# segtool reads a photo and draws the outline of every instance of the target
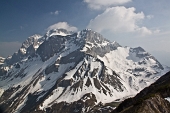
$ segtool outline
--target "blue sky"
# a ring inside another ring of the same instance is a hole
[[[162,63],[170,66],[170,18],[170,1],[168,0],[109,0],[23,0],[1,0],[0,3],[0,56],[7,57],[5,56],[12,55],[20,47],[22,42],[28,37],[34,34],[44,35],[45,32],[53,28],[64,28],[69,30],[78,31],[83,29],[88,28],[92,29],[102,34],[106,38],[112,41],[117,41],[120,45],[125,46],[135,47],[140,46],[153,55]]]

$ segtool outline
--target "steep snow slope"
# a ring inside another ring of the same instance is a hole
[[[136,95],[135,97],[124,100],[116,109],[111,112],[114,113],[169,113],[170,111],[170,105],[168,96],[169,98],[170,96],[170,72],[168,72],[160,78],[155,82],[148,87],[144,88],[141,92]]]
[[[76,112],[92,112],[94,107],[98,105],[102,106],[102,104],[121,100],[130,96],[133,96],[141,90],[155,81],[163,74],[169,69],[162,66],[155,58],[140,47],[134,48],[120,46],[117,42],[111,42],[104,38],[99,34],[93,31],[87,29],[77,33],[71,34],[64,30],[53,30],[49,31],[43,36],[35,35],[27,39],[17,53],[16,53],[10,58],[6,59],[4,64],[2,66],[0,80],[0,87],[3,93],[0,103],[7,112],[44,112],[42,111],[52,112],[59,108],[59,112],[67,112],[71,111]],[[8,71],[3,69],[8,66]]]

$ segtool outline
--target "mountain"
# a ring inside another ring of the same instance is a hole
[[[144,89],[138,94],[133,98],[130,98],[122,102],[112,113],[170,113],[170,72],[168,72],[154,83],[148,87]]]
[[[44,36],[36,35],[31,36],[24,42],[19,50],[10,57],[6,58],[0,70],[0,105],[5,113],[30,113],[28,112],[37,113],[44,113],[42,112],[51,113],[78,113],[107,112],[113,110],[117,103],[127,98],[134,96],[144,88],[148,86],[169,70],[169,68],[160,64],[153,56],[140,47],[133,48],[127,47],[123,47],[116,42],[111,42],[98,33],[88,29],[83,30],[76,33],[71,32],[61,29],[55,29],[47,32]]]
[[[0,56],[0,65],[4,64],[4,61],[6,59]]]

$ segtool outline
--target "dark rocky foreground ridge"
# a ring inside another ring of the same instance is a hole
[[[119,102],[130,96],[134,96],[140,91],[154,82],[170,68],[164,66],[150,54],[140,47],[133,48],[127,47],[123,47],[116,42],[110,42],[98,33],[88,29],[86,29],[76,33],[69,32],[62,29],[55,29],[47,32],[44,36],[36,35],[31,36],[25,41],[23,43],[20,49],[10,57],[4,59],[0,67],[0,105],[4,112],[5,113],[82,113],[103,113],[111,111],[116,107]]]
[[[120,104],[112,113],[170,113],[170,102],[169,102],[164,98],[170,97],[170,72],[169,72],[163,76],[154,83],[148,87],[147,87],[138,94],[133,98],[131,98],[127,99]]]

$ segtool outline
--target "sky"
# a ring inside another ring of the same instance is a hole
[[[11,55],[18,50],[24,40],[25,40],[30,36],[37,34],[43,35],[49,30],[57,28],[62,28],[66,29],[70,31],[79,31],[87,28],[98,32],[111,41],[115,41],[124,46],[136,47],[140,46],[157,58],[161,63],[170,66],[170,12],[170,0],[0,0],[0,56],[6,57],[9,55]]]

